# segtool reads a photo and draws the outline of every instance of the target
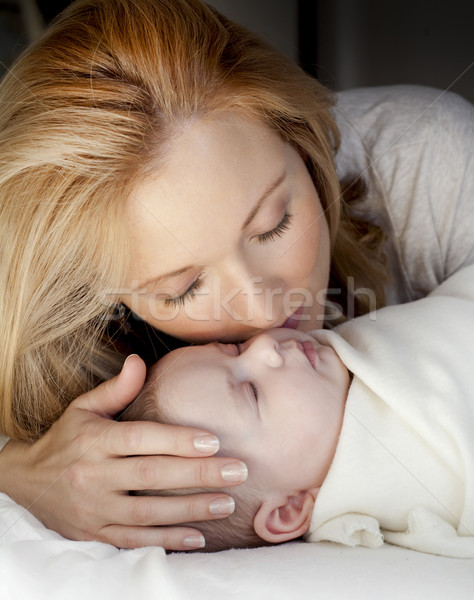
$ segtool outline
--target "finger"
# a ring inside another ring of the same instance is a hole
[[[198,530],[185,527],[131,527],[116,525],[110,525],[102,529],[99,541],[111,544],[119,548],[138,548],[148,546],[161,546],[167,550],[178,551],[194,550],[204,547],[205,543],[204,537]]]
[[[164,424],[148,421],[125,421],[115,423],[104,432],[104,443],[110,455],[121,456],[160,454],[188,457],[196,457],[204,455],[211,455],[219,450],[219,441],[217,437],[204,430],[195,428]]]
[[[139,456],[112,461],[107,470],[107,481],[103,481],[105,486],[109,480],[118,490],[159,490],[178,489],[194,487],[205,488],[218,488],[239,485],[247,479],[248,471],[245,464],[235,459],[224,457],[202,458],[182,458],[166,456],[159,456],[147,457]]]
[[[161,525],[170,525],[220,519],[227,517],[235,511],[235,502],[232,497],[222,494],[193,494],[195,495],[171,496],[154,496],[150,495],[138,496],[132,496],[124,495],[115,499],[109,504],[108,515],[114,515],[118,522],[123,525],[143,527]]]
[[[142,359],[137,355],[130,355],[126,360],[120,373],[116,376],[109,380],[104,382],[94,389],[80,397],[75,402],[75,407],[90,411],[103,416],[112,417],[122,410],[136,397],[144,383],[146,375],[146,366]]]

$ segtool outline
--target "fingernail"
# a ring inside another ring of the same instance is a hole
[[[124,363],[123,362],[122,370],[123,370],[125,366],[131,357],[135,356],[139,356],[136,354],[130,354],[126,359]]]
[[[214,453],[219,450],[219,440],[215,436],[208,434],[203,434],[198,436],[194,440],[194,446],[196,450],[207,453],[213,452]]]
[[[240,462],[236,462],[225,465],[221,470],[221,474],[223,479],[228,482],[242,482],[246,480],[248,475],[248,471],[247,467],[244,463]]]
[[[221,497],[213,500],[210,504],[209,509],[211,514],[218,515],[229,515],[233,513],[235,509],[235,500],[231,497]]]
[[[205,540],[204,536],[200,535],[192,535],[187,537],[183,540],[183,544],[185,548],[194,549],[201,548],[205,547]]]

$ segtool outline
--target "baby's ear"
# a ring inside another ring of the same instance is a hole
[[[261,538],[271,543],[279,543],[294,539],[305,533],[309,528],[316,497],[319,489],[315,489],[308,491],[303,491],[295,495],[288,496],[282,503],[272,499],[263,501],[254,519],[254,530]]]

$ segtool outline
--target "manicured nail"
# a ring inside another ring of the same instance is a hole
[[[131,357],[135,356],[139,356],[136,353],[135,354],[131,354],[128,356],[127,357],[122,367],[122,371],[123,369]]]
[[[225,465],[221,470],[221,474],[223,479],[228,482],[242,482],[246,480],[248,475],[248,471],[247,467],[244,463],[240,462],[236,462]]]
[[[208,453],[212,452],[213,454],[219,450],[219,440],[215,436],[208,434],[203,434],[194,438],[194,445],[195,449],[201,452]]]
[[[235,500],[231,497],[221,497],[213,500],[210,504],[209,509],[211,514],[218,515],[229,515],[233,513],[235,509]]]
[[[201,548],[205,547],[205,540],[204,536],[200,535],[192,535],[187,537],[183,540],[183,544],[185,548],[194,549]]]

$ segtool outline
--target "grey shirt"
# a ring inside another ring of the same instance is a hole
[[[421,86],[392,86],[386,87],[356,89],[340,93],[335,115],[341,132],[341,147],[337,157],[338,172],[341,177],[349,173],[363,176],[368,182],[367,208],[372,217],[388,234],[388,254],[392,280],[388,293],[388,304],[404,302],[423,297],[462,266],[474,263],[474,106],[457,95]]]

